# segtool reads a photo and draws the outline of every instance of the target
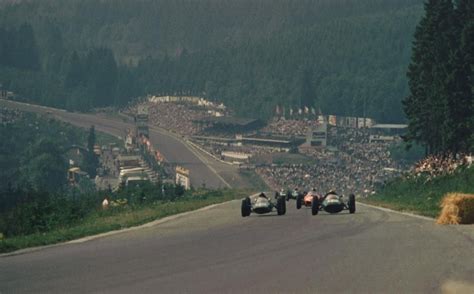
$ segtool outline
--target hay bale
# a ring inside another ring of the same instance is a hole
[[[442,210],[440,215],[437,220],[437,224],[474,224],[474,194],[449,193],[444,196],[441,205]]]

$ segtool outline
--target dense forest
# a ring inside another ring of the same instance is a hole
[[[474,122],[474,79],[473,75],[474,65],[474,2],[470,0],[458,0],[455,6],[451,0],[428,0],[425,5],[425,13],[416,30],[412,59],[408,71],[410,94],[403,101],[409,124],[408,140],[421,143],[426,147],[427,153],[455,152],[468,151],[474,147],[474,134],[473,130]]]
[[[289,108],[313,107],[327,114],[370,116],[384,122],[404,122],[401,100],[409,94],[406,75],[414,32],[423,11],[423,0],[277,0],[273,1],[253,0],[194,1],[190,0],[110,0],[26,1],[3,1],[0,6],[0,51],[5,61],[12,35],[28,39],[28,49],[37,52],[37,62],[27,67],[1,63],[0,82],[17,93],[40,103],[81,110],[108,105],[122,106],[133,97],[177,93],[201,95],[223,102],[235,109],[239,116],[271,117],[277,105]]]

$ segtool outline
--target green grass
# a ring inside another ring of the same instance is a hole
[[[210,205],[244,197],[251,192],[244,190],[232,190],[224,189],[216,191],[195,191],[192,196],[188,196],[174,202],[158,202],[144,206],[129,206],[97,211],[91,214],[80,223],[73,226],[54,230],[49,232],[7,238],[0,240],[0,253],[10,252],[21,249],[58,243],[106,232],[136,226],[172,215],[201,208]]]
[[[461,169],[451,175],[441,176],[429,181],[426,177],[422,176],[414,179],[398,179],[388,184],[376,194],[359,200],[363,202],[402,211],[407,211],[431,217],[437,217],[440,212],[440,204],[442,199],[445,194],[451,192],[474,193],[474,166],[469,169]]]
[[[254,170],[240,170],[240,172],[239,173],[246,182],[253,190],[260,191],[269,191],[270,189],[268,186],[262,179]]]
[[[110,143],[115,143],[118,148],[119,146],[119,148],[124,146],[124,141],[115,136],[102,132],[96,131],[96,144],[100,146],[107,145]]]

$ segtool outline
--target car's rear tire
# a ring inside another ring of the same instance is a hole
[[[355,196],[354,194],[350,194],[349,197],[348,205],[350,214],[351,214],[355,213],[356,209],[356,205]]]
[[[246,217],[250,215],[251,211],[251,204],[250,199],[251,198],[247,197],[246,198],[242,200],[241,209],[241,213],[242,217]]]
[[[278,215],[285,215],[286,211],[286,205],[285,198],[283,197],[279,197],[277,201],[277,211]]]
[[[302,195],[298,195],[296,201],[296,208],[299,209],[302,207],[303,198]]]
[[[311,206],[312,211],[312,215],[317,215],[319,211],[319,201],[317,197],[313,197],[313,200]]]

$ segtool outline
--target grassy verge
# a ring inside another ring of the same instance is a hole
[[[253,190],[260,191],[267,191],[271,190],[268,186],[262,179],[254,170],[241,170],[239,173],[245,180]]]
[[[474,193],[474,166],[469,169],[463,169],[458,171],[451,175],[442,176],[429,180],[424,175],[413,179],[398,179],[388,184],[376,194],[359,200],[363,202],[401,211],[407,211],[431,217],[437,217],[440,212],[440,203],[444,195],[449,192],[453,192]]]
[[[123,140],[122,140],[117,137],[103,132],[97,131],[95,132],[96,136],[96,144],[100,146],[105,145],[109,145],[109,143],[115,143],[115,146],[119,147],[123,147],[124,143]]]
[[[242,198],[251,192],[243,190],[219,190],[217,191],[196,191],[193,195],[181,198],[173,202],[157,202],[143,206],[128,206],[113,208],[93,212],[79,223],[73,226],[58,229],[43,233],[34,234],[23,236],[17,236],[0,240],[0,253],[4,253],[30,247],[40,246],[63,242],[110,231],[136,226],[172,215],[180,213],[195,210],[210,205],[236,199]]]

